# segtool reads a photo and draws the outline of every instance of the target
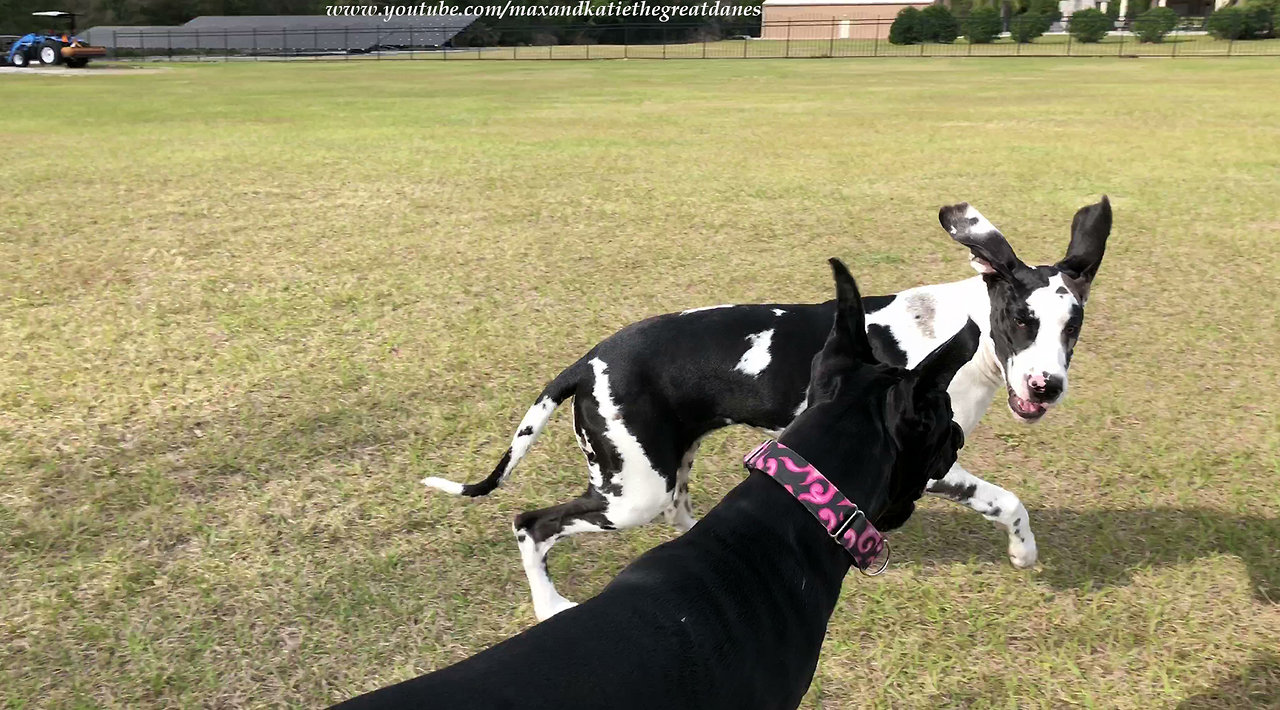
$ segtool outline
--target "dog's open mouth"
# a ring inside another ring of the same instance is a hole
[[[1011,411],[1020,418],[1026,421],[1035,421],[1044,415],[1047,410],[1045,405],[1030,401],[1022,398],[1010,391],[1008,401]]]

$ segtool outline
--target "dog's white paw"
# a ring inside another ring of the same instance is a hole
[[[571,608],[578,606],[578,603],[570,601],[562,597],[558,598],[544,605],[535,605],[535,615],[540,623],[559,613]]]
[[[1024,569],[1033,567],[1038,559],[1038,549],[1034,537],[1028,535],[1025,540],[1019,540],[1015,537],[1011,537],[1008,552],[1012,565],[1017,568]]]

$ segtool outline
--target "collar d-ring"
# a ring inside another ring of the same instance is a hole
[[[860,568],[860,572],[864,575],[870,577],[878,576],[886,570],[890,559],[890,547],[888,539],[885,537],[883,547],[883,556],[882,561],[879,567],[873,571]]]

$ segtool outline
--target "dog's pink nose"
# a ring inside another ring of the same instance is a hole
[[[1033,390],[1039,391],[1044,389],[1046,385],[1046,377],[1042,374],[1028,376],[1027,381],[1027,386]]]

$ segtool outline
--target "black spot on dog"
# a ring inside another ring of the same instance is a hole
[[[862,298],[864,314],[868,315],[876,312],[890,305],[896,298],[896,294],[892,294],[885,296],[870,296]]]
[[[533,426],[526,426],[518,431],[518,436],[529,436],[533,434]]]
[[[933,483],[927,488],[928,492],[932,493],[957,501],[962,502],[971,499],[976,491],[977,484],[954,484],[939,480]]]
[[[897,367],[905,367],[907,363],[907,355],[888,327],[880,324],[872,324],[867,329],[867,335],[875,355],[881,362]]]

